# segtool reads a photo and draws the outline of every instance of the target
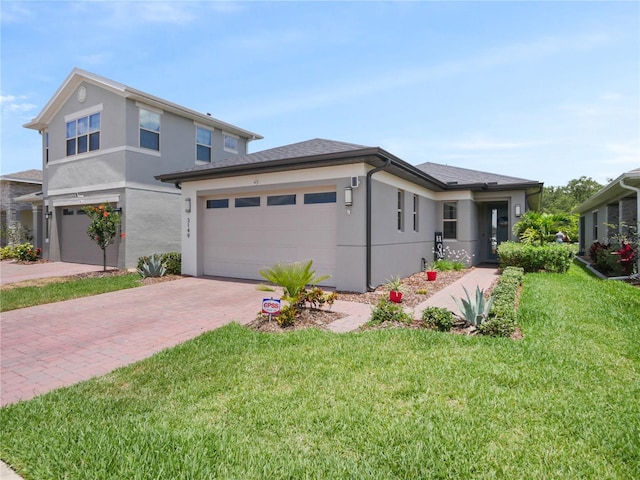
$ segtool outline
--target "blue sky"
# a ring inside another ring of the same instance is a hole
[[[265,136],[249,146],[252,152],[318,137],[383,148],[410,163],[435,162],[537,180],[556,186],[585,175],[602,183],[640,165],[640,2],[119,2],[1,1],[1,173],[41,167],[40,135],[21,126],[37,115],[74,67],[79,67]]]

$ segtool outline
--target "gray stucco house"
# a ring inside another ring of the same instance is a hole
[[[158,175],[158,179],[170,185],[180,184],[182,197],[181,213],[182,268],[184,274],[260,279],[258,271],[277,262],[289,262],[313,259],[317,273],[332,275],[325,285],[344,291],[363,291],[381,284],[393,275],[405,276],[421,270],[425,261],[433,261],[436,232],[442,233],[444,249],[468,253],[472,264],[497,260],[496,246],[503,241],[514,240],[511,227],[526,210],[539,208],[543,184],[535,181],[431,163],[414,166],[380,148],[320,139],[306,141]]]
[[[122,211],[122,230],[127,236],[108,248],[108,264],[122,268],[135,266],[139,257],[154,252],[180,251],[181,245],[181,195],[175,185],[158,181],[154,177],[164,172],[210,164],[229,158],[240,157],[247,153],[247,145],[251,140],[263,138],[256,134],[125,85],[80,69],[74,69],[43,109],[26,127],[42,134],[42,195],[38,203],[43,213],[43,257],[55,261],[102,264],[101,250],[85,235],[89,222],[81,209],[88,205],[110,204]]]
[[[3,175],[0,178],[0,226],[3,232],[15,225],[20,225],[27,230],[33,238],[31,243],[41,248],[42,240],[39,226],[42,221],[41,211],[38,205],[34,205],[28,201],[23,201],[27,198],[37,200],[36,194],[42,190],[42,171],[34,169]],[[0,239],[0,245],[5,247],[8,239],[3,235]]]
[[[640,231],[640,205],[638,198],[640,191],[640,167],[622,174],[573,210],[580,215],[579,222],[579,247],[581,252],[587,252],[592,243],[598,241],[605,241],[615,234],[624,234],[635,233],[636,236]]]

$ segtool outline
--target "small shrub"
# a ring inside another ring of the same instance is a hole
[[[162,254],[162,260],[165,266],[167,275],[179,275],[182,273],[181,266],[181,252],[170,252]]]
[[[33,261],[37,260],[41,252],[41,248],[35,248],[32,244],[28,243],[24,243],[13,247],[14,258],[20,261]]]
[[[280,313],[275,317],[275,321],[279,324],[278,325],[284,328],[293,325],[295,322],[295,318],[298,314],[297,308],[293,305],[286,305],[280,309]]]
[[[570,247],[563,244],[553,243],[542,245],[530,245],[522,243],[512,242],[503,242],[498,247],[498,253],[500,260],[500,268],[505,268],[511,266],[519,267],[523,268],[525,272],[537,272],[541,270],[557,273],[566,273],[571,265],[573,257],[573,253]]]
[[[15,255],[14,251],[14,247],[10,246],[6,246],[1,248],[0,249],[0,260],[2,260],[14,258]]]
[[[376,306],[372,310],[372,315],[369,324],[374,325],[380,324],[384,322],[389,322],[412,323],[412,316],[405,312],[402,306],[385,298],[381,298]]]
[[[450,331],[454,325],[456,320],[452,312],[444,308],[436,307],[427,307],[422,314],[422,318],[427,325],[440,331]]]
[[[510,337],[515,332],[516,326],[516,322],[510,319],[496,317],[498,318],[492,318],[478,326],[478,333],[488,336],[497,337]]]
[[[162,257],[158,254],[152,254],[147,261],[144,261],[141,268],[138,268],[138,272],[143,278],[152,277],[163,277],[166,273],[166,268],[162,261]]]
[[[333,292],[325,293],[320,287],[315,287],[310,290],[303,290],[296,301],[295,304],[301,307],[306,307],[306,304],[310,304],[308,308],[313,308],[317,309],[327,305],[332,306],[337,298],[337,293]]]

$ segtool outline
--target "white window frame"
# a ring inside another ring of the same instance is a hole
[[[161,110],[142,104],[136,102],[138,109],[138,144],[139,148],[155,152],[161,152],[161,143],[162,121],[162,116],[164,112]],[[141,122],[141,114],[142,110],[153,113],[157,114],[159,117],[159,127],[157,132],[152,130],[147,129],[142,127]],[[141,144],[140,137],[140,132],[142,130],[153,133],[158,135],[158,147],[157,149],[146,147]]]
[[[457,230],[458,216],[458,201],[448,201],[443,203],[442,217],[443,225],[443,240],[457,240],[457,236],[458,228]],[[447,204],[451,204],[455,206],[455,218],[451,219],[445,219],[445,207]],[[453,223],[455,226],[455,233],[456,233],[454,237],[450,237],[446,236],[447,232],[444,227],[445,223]]]
[[[240,137],[226,132],[223,132],[223,148],[225,152],[234,153],[239,153],[239,141]],[[229,147],[227,145],[227,139],[235,139],[235,148]]]
[[[213,144],[214,132],[212,129],[196,124],[195,136],[196,148],[195,157],[196,155],[196,161],[203,164],[210,163],[213,161],[213,148],[212,150]],[[198,129],[206,130],[210,133],[211,137],[211,142],[209,145],[200,143],[198,141]],[[202,160],[198,158],[198,147],[201,146],[209,149],[209,160]]]

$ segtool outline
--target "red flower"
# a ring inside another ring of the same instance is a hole
[[[106,211],[103,213],[103,217],[107,217],[109,214],[110,213]]]
[[[120,234],[121,239],[122,238],[125,238],[126,236],[126,235],[124,232]]]
[[[105,209],[104,205],[100,205],[99,208],[100,210],[104,210]]]

